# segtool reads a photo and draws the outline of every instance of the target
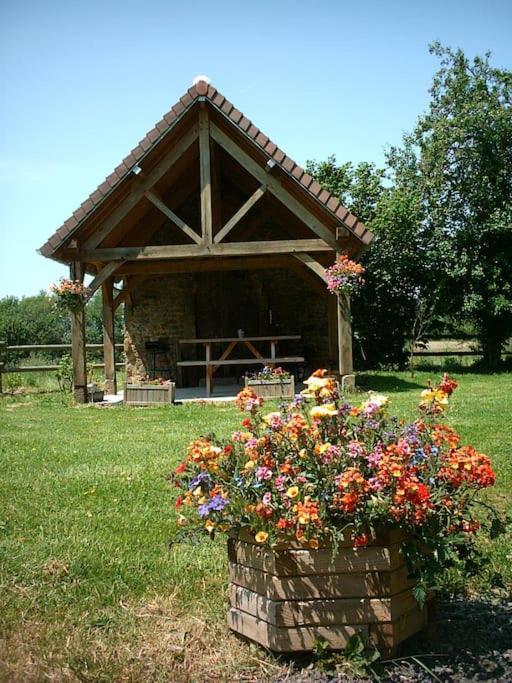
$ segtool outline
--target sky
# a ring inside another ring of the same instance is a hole
[[[427,48],[434,39],[453,47],[461,47],[469,57],[491,50],[495,66],[512,69],[512,0],[256,0],[179,0],[2,0],[0,8],[0,297],[34,295],[67,272],[65,266],[39,256],[36,251],[88,196],[191,85],[195,75],[202,74],[298,163],[335,154],[339,161],[383,163],[386,147],[398,143],[428,105],[428,88],[438,64]]]

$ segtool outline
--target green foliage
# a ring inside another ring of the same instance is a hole
[[[326,673],[332,673],[343,674],[351,678],[367,676],[373,674],[373,666],[380,658],[380,654],[374,646],[366,642],[360,635],[356,633],[349,637],[347,644],[343,652],[339,653],[332,651],[327,640],[323,638],[318,638],[315,643],[313,652],[315,668]]]
[[[61,357],[58,370],[56,372],[56,376],[60,390],[66,392],[71,392],[73,383],[73,368],[71,356],[68,354]]]
[[[422,182],[422,191],[429,221],[443,232],[451,247],[445,273],[451,297],[446,301],[449,313],[461,316],[475,325],[478,332],[488,369],[497,369],[503,344],[512,333],[512,187],[512,72],[491,67],[489,54],[469,60],[461,49],[454,51],[435,42],[429,50],[440,59],[441,65],[433,80],[429,110],[419,120],[413,135],[417,149]]]
[[[51,300],[45,293],[41,293],[35,296],[18,298],[11,296],[0,299],[0,340],[6,341],[8,345],[68,343],[70,339],[70,330],[69,315],[56,310]]]
[[[436,43],[430,50],[440,60],[440,67],[433,79],[428,110],[419,119],[413,133],[405,136],[401,147],[389,149],[385,171],[370,164],[338,164],[333,155],[324,162],[308,162],[307,169],[325,187],[332,192],[375,233],[375,240],[363,257],[367,286],[354,301],[353,311],[356,348],[368,365],[404,365],[405,346],[439,328],[438,320],[456,320],[458,326],[466,325],[477,333],[488,369],[497,369],[505,341],[512,335],[512,109],[512,72],[491,67],[488,55],[469,60],[461,50],[453,51]]]

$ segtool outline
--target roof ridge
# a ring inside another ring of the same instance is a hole
[[[273,142],[223,95],[213,86],[205,81],[200,80],[189,88],[185,93],[139,142],[122,161],[56,231],[38,251],[45,256],[51,256],[76,230],[79,226],[120,184],[137,164],[139,164],[172,129],[197,100],[206,99],[247,136],[284,171],[314,198],[318,201],[359,239],[368,245],[374,236],[357,217],[353,214],[333,195],[326,190],[310,175]]]

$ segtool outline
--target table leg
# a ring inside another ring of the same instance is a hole
[[[206,396],[209,397],[211,396],[212,388],[212,368],[208,364],[211,360],[211,344],[207,343],[205,345],[205,349],[206,371]]]

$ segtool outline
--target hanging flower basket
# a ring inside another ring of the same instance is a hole
[[[264,412],[262,399],[248,386],[238,394],[237,406],[247,414],[240,428],[225,442],[207,436],[194,440],[172,478],[180,491],[175,503],[182,534],[225,532],[229,535],[230,585],[229,625],[232,629],[276,651],[310,650],[318,637],[326,638],[333,648],[342,648],[352,633],[360,633],[387,651],[426,625],[425,600],[438,575],[455,557],[461,562],[472,559],[473,538],[480,525],[475,516],[475,494],[494,483],[494,475],[488,457],[461,443],[459,435],[440,420],[457,383],[445,375],[440,383],[423,391],[416,420],[406,425],[388,414],[388,397],[373,393],[359,405],[353,406],[338,396],[337,383],[319,370],[306,382],[307,389],[278,411]]]
[[[361,288],[364,284],[364,279],[363,277],[365,270],[363,266],[349,259],[347,255],[342,254],[332,266],[326,269],[325,273],[327,282],[327,288],[329,292],[336,294],[352,294]]]
[[[59,282],[51,285],[49,289],[53,297],[55,303],[58,308],[75,312],[81,310],[85,305],[91,296],[89,288],[78,280],[74,281],[64,278],[60,278]]]

